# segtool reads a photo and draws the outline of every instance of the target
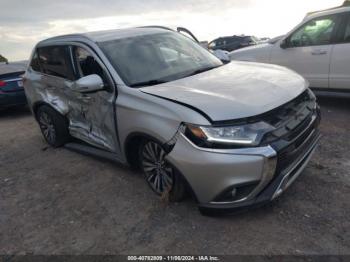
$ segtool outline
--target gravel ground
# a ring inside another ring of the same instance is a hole
[[[190,199],[178,204],[169,204],[161,201],[150,190],[140,175],[122,166],[76,153],[63,148],[55,149],[47,147],[32,116],[27,111],[19,109],[11,109],[0,112],[0,254],[216,254],[262,254],[266,255],[285,254],[350,254],[350,160],[349,156],[350,142],[350,98],[320,97],[319,101],[322,107],[323,115],[321,129],[324,136],[311,162],[302,175],[279,199],[265,207],[242,213],[220,217],[205,217],[200,214],[194,201]]]

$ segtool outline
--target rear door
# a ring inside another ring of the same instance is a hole
[[[284,46],[277,45],[272,49],[271,56],[271,63],[277,64],[288,67],[302,75],[310,82],[311,87],[324,88],[328,88],[329,84],[329,69],[335,34],[338,26],[339,17],[335,15],[316,18],[307,22],[295,31],[284,40]]]
[[[330,78],[329,76],[330,86],[328,86],[332,89],[345,89],[350,90],[350,13],[347,13],[343,18],[342,26],[339,31],[339,34],[337,38],[337,42],[334,46],[331,59],[330,68]]]
[[[40,47],[38,50],[40,71],[44,74],[40,78],[40,86],[43,90],[40,93],[44,96],[43,100],[48,102],[52,105],[61,109],[67,113],[67,117],[69,121],[69,130],[71,135],[84,141],[92,145],[112,152],[118,152],[116,133],[116,129],[113,112],[114,108],[113,103],[115,99],[114,89],[110,80],[106,81],[106,90],[85,94],[74,91],[72,87],[77,79],[92,74],[99,74],[104,80],[104,70],[89,52],[72,45],[58,45],[56,46]],[[78,50],[84,50],[79,53]]]
[[[33,89],[39,90],[35,92],[41,96],[40,100],[48,103],[62,112],[67,112],[69,102],[67,98],[67,91],[74,82],[75,78],[74,72],[70,60],[69,51],[69,47],[64,45],[57,45],[55,46],[47,46],[38,48],[32,60],[31,69],[33,70],[33,74],[29,74],[30,82],[33,86]]]

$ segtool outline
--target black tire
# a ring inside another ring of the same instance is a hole
[[[180,173],[167,161],[165,159],[166,154],[164,149],[159,143],[152,140],[144,140],[139,149],[139,165],[143,173],[148,184],[155,193],[173,202],[178,202],[183,200],[187,195],[186,184]]]
[[[49,106],[43,105],[37,111],[36,115],[39,126],[44,137],[48,144],[54,147],[58,147],[62,146],[69,141],[70,137],[68,129],[68,122],[66,118]]]

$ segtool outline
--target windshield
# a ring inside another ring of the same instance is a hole
[[[101,48],[125,83],[132,87],[152,85],[171,81],[206,71],[214,68],[223,65],[221,61],[205,49],[186,37],[178,33],[169,31],[164,33],[151,34],[133,37],[113,40],[99,43]]]

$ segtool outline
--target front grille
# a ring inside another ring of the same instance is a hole
[[[271,145],[277,151],[277,160],[276,175],[279,174],[290,167],[290,166],[301,158],[313,143],[318,136],[318,132],[317,128],[319,124],[320,114],[315,99],[312,98],[308,90],[289,103],[278,109],[273,119],[264,119],[276,128],[274,131],[266,135],[263,139],[263,143]]]
[[[315,103],[316,102],[312,99],[308,90],[305,90],[305,91],[291,101],[267,113],[263,116],[263,120],[276,127],[283,125],[284,121],[293,117],[302,109],[307,106],[309,106],[313,103]]]
[[[310,147],[313,143],[317,137],[319,133],[318,131],[312,128],[306,132],[295,141],[285,148],[278,152],[277,159],[276,175],[277,174],[279,174],[290,167],[291,165],[301,158]]]
[[[265,145],[273,143],[273,142],[281,139],[289,141],[293,140],[301,134],[309,125],[312,120],[312,116],[315,112],[316,106],[316,101],[312,99],[307,89],[305,92],[300,95],[295,99],[279,108],[275,111],[273,115],[262,119],[275,127],[274,131],[270,133],[265,135],[262,142]]]

